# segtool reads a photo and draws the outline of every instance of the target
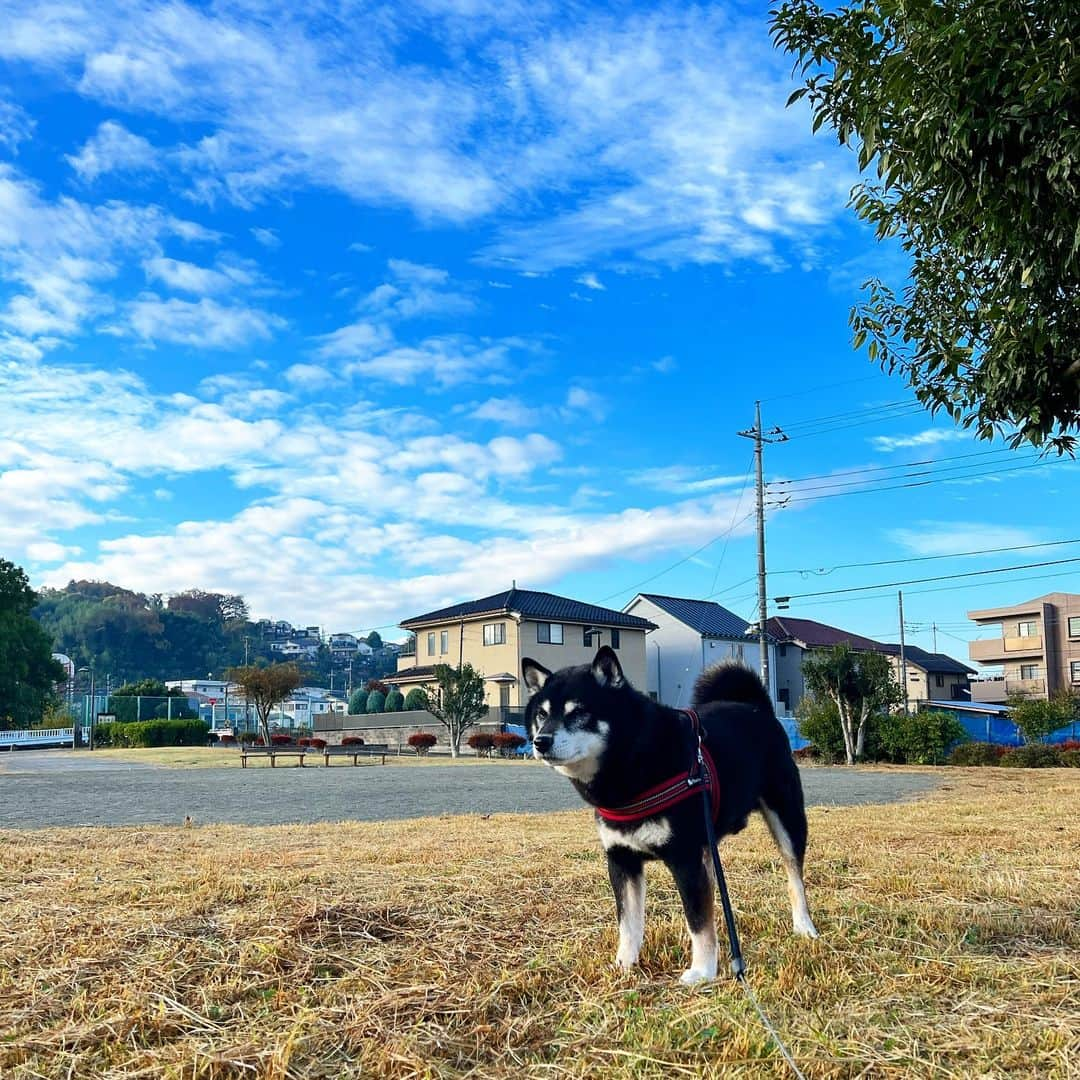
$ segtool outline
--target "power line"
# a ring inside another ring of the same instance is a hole
[[[920,405],[887,414],[869,415],[863,413],[860,418],[854,419],[849,423],[837,423],[807,430],[795,431],[789,438],[796,439],[841,431],[871,423],[881,423],[885,421],[912,416],[923,413],[924,409]]]
[[[982,457],[1013,453],[1012,448],[998,448],[1000,449],[977,451],[972,453],[920,460],[902,463],[865,466],[848,470],[839,470],[825,474],[818,474],[810,476],[769,481],[767,486],[777,486],[821,479],[832,479],[842,476],[889,470],[899,470],[943,463],[967,458]]]
[[[875,406],[871,406],[866,409],[848,409],[835,413],[822,416],[792,421],[783,425],[785,431],[802,427],[812,427],[825,423],[848,419],[864,415],[870,412],[882,412],[903,407],[910,407],[915,403],[904,400],[885,402]]]
[[[924,477],[963,479],[970,475],[976,475],[973,470],[992,468],[997,464],[985,461],[979,461],[921,469],[881,478],[885,481],[913,479]],[[774,493],[779,496],[800,495],[809,492],[842,488],[852,490],[865,487],[874,481],[867,479],[852,479],[803,487],[790,488]],[[1056,461],[1058,459],[1040,459],[1038,455],[1031,455],[1020,459],[1024,464]],[[955,473],[956,477],[945,477],[950,473]],[[989,471],[978,475],[992,475]],[[1011,468],[1020,466],[1006,466]]]
[[[965,572],[919,579],[912,579],[861,586],[847,587],[838,589],[773,598],[776,603],[787,603],[793,600],[815,597],[837,595],[845,593],[860,592],[897,587],[906,585],[957,579],[964,577],[975,577],[1047,566],[1063,565],[1080,562],[1080,556],[999,568]]]
[[[972,479],[979,479],[985,476],[997,476],[1057,463],[1060,459],[1043,459],[1031,464],[1016,466],[990,472],[968,474],[952,477],[933,478],[901,484],[882,487],[861,487],[854,490],[833,492],[821,495],[810,495],[803,498],[796,494],[783,496],[780,500],[772,502],[772,506],[782,508],[792,504],[848,496],[866,494],[876,494],[888,491],[927,486],[940,482],[961,481]]]
[[[714,589],[727,551],[734,526],[729,528],[724,540],[724,544],[717,562],[716,569],[710,589]],[[754,456],[752,453],[744,478],[743,483],[735,504],[736,510],[741,505],[743,496],[745,492],[754,463]]]
[[[1026,550],[1076,544],[1080,543],[1080,539],[1072,539],[960,552],[868,562],[845,564],[839,564],[828,569],[796,569],[771,571],[772,575],[785,574],[799,574],[803,575],[816,574],[821,575],[843,569],[871,567],[912,563]]]
[[[848,380],[843,380],[827,384],[823,384],[802,390],[790,392],[760,399],[764,403],[804,396],[825,390],[864,382],[879,379],[880,375],[875,374]]]

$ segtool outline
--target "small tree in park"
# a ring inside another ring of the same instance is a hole
[[[427,708],[447,729],[452,758],[460,755],[460,743],[464,733],[486,715],[483,676],[473,668],[471,664],[465,663],[458,669],[445,664],[436,665],[433,672],[436,684],[436,691],[428,696]]]
[[[827,650],[814,651],[803,663],[803,676],[808,691],[820,699],[825,698],[835,703],[839,715],[846,763],[852,765],[863,756],[868,722],[873,714],[883,712],[903,701],[903,693],[894,678],[889,658],[878,652],[857,652],[844,643]]]
[[[367,713],[368,690],[358,689],[352,693],[349,699],[348,706],[348,713],[351,715],[357,715]]]
[[[408,692],[405,697],[404,704],[404,709],[409,711],[424,710],[428,709],[429,703],[428,695],[423,688],[415,687]]]
[[[238,667],[229,670],[226,676],[241,687],[247,699],[255,706],[265,745],[270,745],[269,716],[274,707],[284,701],[301,684],[302,678],[298,667],[292,663],[280,663],[264,667],[252,666]]]
[[[1052,695],[1048,700],[1032,698],[1022,694],[1010,695],[1008,701],[1010,718],[1020,731],[1026,743],[1035,743],[1043,740],[1053,732],[1074,722],[1080,717],[1080,698],[1070,688],[1063,688]]]

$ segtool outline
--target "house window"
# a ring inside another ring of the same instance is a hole
[[[1076,617],[1068,617],[1068,636],[1071,638],[1080,637],[1080,616]]]
[[[591,648],[593,635],[597,632],[587,627],[583,628],[583,644],[586,649]]]
[[[935,674],[935,685],[940,688],[944,687],[944,674]]]
[[[787,711],[790,707],[790,688],[778,688],[778,699],[784,706]]]
[[[1033,637],[1038,636],[1036,621],[1027,621],[1018,623],[1018,636],[1023,637]]]
[[[448,651],[449,631],[447,630],[440,631],[440,654],[445,655]]]
[[[427,635],[427,653],[430,657],[435,655],[435,633],[430,631]]]
[[[506,639],[505,634],[505,623],[484,624],[483,628],[483,644],[486,646],[504,644]]]
[[[556,644],[560,645],[564,643],[563,624],[547,623],[538,623],[536,631],[538,643],[549,644]]]
[[[1071,661],[1070,665],[1071,679],[1072,683],[1080,683],[1080,661]]]
[[[1026,680],[1032,680],[1039,678],[1039,668],[1036,664],[1020,665],[1020,678]]]
[[[611,647],[614,649],[619,649],[621,640],[620,635],[620,631],[617,629],[611,629]]]

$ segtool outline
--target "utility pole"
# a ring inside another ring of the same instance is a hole
[[[936,622],[932,622],[933,646],[933,651],[936,655],[938,651],[937,646],[937,629]]]
[[[759,668],[762,680],[771,699],[772,695],[768,657],[766,574],[763,448],[765,443],[787,441],[787,437],[777,426],[765,434],[762,429],[760,401],[755,403],[755,423],[753,428],[738,432],[739,436],[753,439],[755,446],[757,545],[758,609],[757,632],[759,648]]]
[[[905,715],[909,714],[909,696],[906,657],[905,629],[902,592],[898,590],[899,623],[900,631],[900,672],[904,698],[904,709]]]

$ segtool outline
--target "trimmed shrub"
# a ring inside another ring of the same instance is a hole
[[[232,734],[225,734],[217,736],[221,745],[232,746],[236,745],[238,741],[236,735]]]
[[[960,766],[991,766],[998,765],[1006,748],[985,742],[967,742],[955,747],[948,756],[949,764]]]
[[[318,737],[312,737],[306,741],[308,746],[314,749],[324,749],[328,743],[325,739]]]
[[[390,712],[396,712],[402,710],[404,703],[404,697],[399,690],[393,689],[386,695],[385,702],[385,711]]]
[[[307,737],[301,737],[297,739],[297,746],[302,747],[306,747],[311,744],[311,740]]]
[[[380,691],[376,690],[369,692],[367,700],[366,710],[368,714],[385,712],[385,695]]]
[[[468,746],[476,752],[478,756],[485,757],[491,756],[495,746],[494,736],[489,733],[477,732],[470,735],[466,741]]]
[[[423,710],[427,708],[428,700],[426,692],[422,688],[416,687],[409,691],[404,700],[404,709],[412,711],[417,710]]]
[[[239,736],[240,743],[245,744],[262,744],[262,740],[260,734],[256,731],[247,730],[241,732]]]
[[[341,746],[360,746],[364,745],[364,738],[357,736],[344,736],[341,741]]]
[[[514,756],[515,752],[525,745],[527,741],[524,737],[518,734],[506,732],[493,735],[494,746],[503,757],[510,757]]]
[[[284,733],[274,733],[270,735],[271,740],[271,744],[275,746],[287,746],[293,744],[293,739],[291,735]]]
[[[1011,749],[1001,757],[1000,762],[1001,766],[1035,768],[1046,768],[1059,767],[1061,763],[1059,751],[1054,747],[1043,744],[1029,744]]]
[[[416,753],[418,756],[426,754],[437,742],[436,736],[429,733],[418,732],[409,736],[407,743]]]
[[[949,748],[969,738],[961,723],[951,713],[941,710],[926,710],[912,715],[901,712],[892,713],[881,717],[878,724],[878,735],[882,750],[892,760],[899,763],[918,764],[939,764],[944,761]]]
[[[183,719],[151,720],[131,722],[112,722],[98,723],[95,728],[95,741],[99,746],[129,748],[172,746],[201,746],[206,744],[209,731],[209,725],[199,720]]]
[[[348,713],[351,715],[358,715],[366,713],[367,709],[368,692],[363,689],[358,689],[350,696],[348,704]]]
[[[1059,750],[1059,755],[1060,765],[1064,767],[1076,768],[1080,768],[1080,749],[1067,749],[1063,750]]]

